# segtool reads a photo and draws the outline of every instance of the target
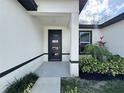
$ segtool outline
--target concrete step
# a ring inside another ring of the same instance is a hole
[[[39,67],[35,72],[39,77],[70,77],[70,69],[69,65],[70,67],[69,62],[45,62],[40,66]]]
[[[60,93],[61,83],[61,78],[59,77],[42,77],[38,79],[33,87],[31,91],[31,93]]]

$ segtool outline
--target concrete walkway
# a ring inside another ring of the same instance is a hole
[[[31,93],[60,93],[60,87],[61,89],[60,83],[61,85],[60,81],[60,77],[49,77],[51,78],[47,77],[43,77],[45,78],[39,78],[38,80],[33,87]]]
[[[34,72],[41,77],[70,77],[70,71],[69,62],[45,62]]]
[[[61,77],[70,77],[70,71],[69,62],[45,62],[40,66],[39,67],[35,72],[40,78],[38,80],[33,87],[31,93],[60,93],[61,85]]]

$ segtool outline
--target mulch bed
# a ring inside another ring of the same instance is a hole
[[[108,74],[104,74],[94,73],[82,73],[80,70],[79,72],[79,76],[81,79],[92,80],[100,80],[98,81],[107,80],[124,80],[124,75],[118,75],[114,77],[114,76]]]

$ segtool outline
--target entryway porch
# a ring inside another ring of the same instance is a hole
[[[31,91],[31,93],[40,93],[38,92],[43,93],[60,93],[61,89],[61,77],[71,77],[70,70],[70,62],[63,61],[65,62],[59,61],[48,61],[50,62],[45,62],[41,65],[39,67],[35,72],[39,77],[39,78],[33,87]]]
[[[39,67],[35,72],[39,77],[70,77],[71,76],[70,73],[70,62],[66,62],[56,61],[52,62],[54,61],[48,61],[50,62],[45,62],[41,65]]]

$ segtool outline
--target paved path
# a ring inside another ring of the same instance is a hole
[[[60,83],[61,85],[60,81],[60,77],[45,77],[43,78],[39,78],[38,81],[37,81],[32,89],[31,93],[60,93],[60,87],[61,89]]]
[[[33,87],[32,90],[32,92],[30,93],[60,93],[61,85],[61,77],[70,77],[70,71],[69,62],[45,62],[34,72],[40,77]]]
[[[69,62],[45,62],[36,70],[36,74],[37,74],[41,77],[70,77],[70,71]]]

